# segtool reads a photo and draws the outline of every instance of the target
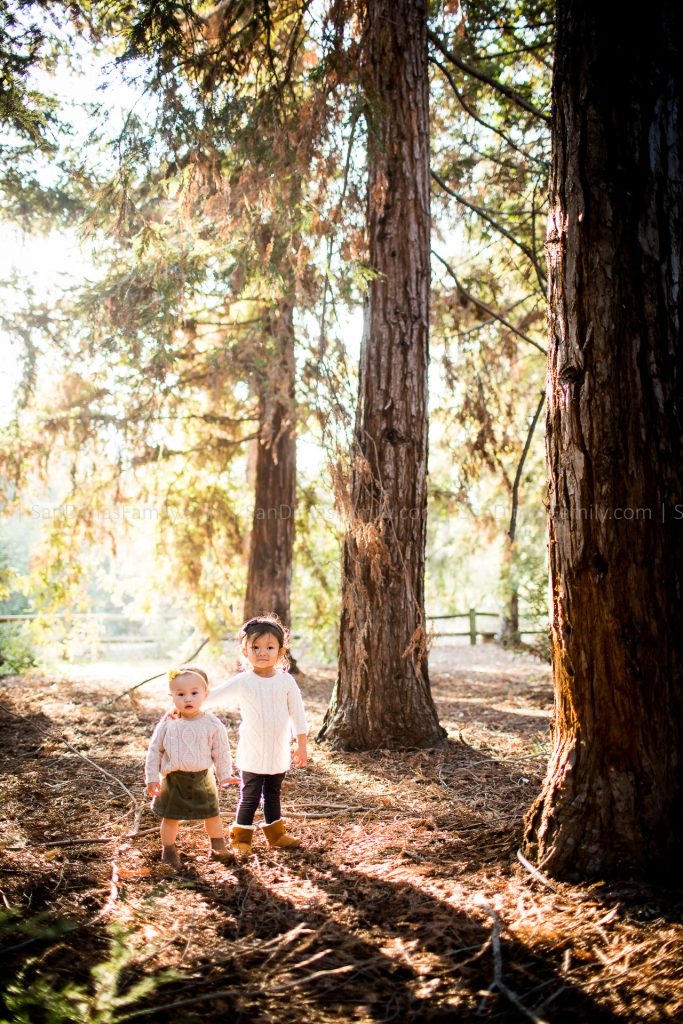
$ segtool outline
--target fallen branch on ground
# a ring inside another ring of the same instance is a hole
[[[516,994],[503,982],[502,963],[502,954],[500,940],[501,918],[482,894],[478,894],[475,898],[475,903],[484,908],[492,920],[491,942],[492,946],[494,966],[494,980],[489,988],[489,992],[497,990],[521,1013],[535,1024],[549,1024],[544,1019],[537,1016],[531,1011],[527,1009]]]
[[[88,923],[90,926],[110,913],[118,899],[119,893],[119,867],[115,856],[112,862],[112,870],[109,895],[105,903],[101,909]]]
[[[75,754],[98,771],[121,787],[131,801],[136,811],[138,810],[138,801],[128,787],[116,776],[106,770],[80,751],[69,742],[64,735],[60,734],[56,737],[52,737],[63,743]],[[20,720],[23,721],[27,718],[12,711],[3,704],[0,704],[0,709],[7,714]],[[33,723],[44,735],[51,736],[50,730],[38,723]]]
[[[557,888],[543,873],[524,857],[519,848],[516,855],[519,862],[530,874],[534,878],[552,891],[557,893]]]
[[[72,752],[113,781],[125,792],[131,801],[136,812],[138,808],[138,801],[128,787],[116,776],[106,770],[99,765],[72,745],[64,736],[60,736],[59,740],[65,744]]]
[[[199,1003],[228,998],[243,997],[263,997],[263,989],[240,990],[237,987],[231,990],[221,990],[211,993],[205,993],[196,997],[179,1000],[171,1003],[154,1006],[125,1015],[118,1018],[119,1024],[132,1020],[173,1009],[195,1005]],[[325,971],[319,971],[300,979],[294,979],[277,986],[268,986],[268,994],[279,993],[307,984],[322,977],[341,974],[357,970],[357,965],[345,965],[341,967]]]
[[[364,812],[373,810],[373,808],[361,805],[344,807],[333,811],[325,812],[301,812],[287,811],[286,813],[288,818],[293,818],[316,819],[327,818],[346,813],[359,811]]]
[[[53,847],[66,847],[71,846],[116,843],[125,840],[152,833],[158,832],[158,828],[154,827],[127,833],[122,836],[79,838],[56,840],[40,843],[32,843],[29,845],[4,847],[4,851],[24,851],[28,849],[41,849]]]

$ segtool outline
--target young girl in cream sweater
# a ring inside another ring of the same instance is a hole
[[[161,819],[162,863],[176,871],[182,869],[176,839],[180,820],[203,820],[210,842],[209,856],[227,864],[233,857],[225,841],[214,772],[221,787],[240,781],[233,776],[232,761],[226,728],[218,718],[201,710],[209,691],[208,676],[201,668],[185,666],[169,673],[169,691],[176,709],[175,717],[165,715],[155,728],[149,744],[145,768],[146,793],[153,798],[152,809]]]

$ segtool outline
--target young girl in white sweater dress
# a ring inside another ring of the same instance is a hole
[[[300,846],[299,841],[287,833],[281,814],[280,794],[283,781],[290,764],[303,768],[307,762],[307,724],[303,702],[298,685],[289,671],[286,656],[287,632],[276,617],[260,616],[247,621],[239,632],[241,652],[248,668],[215,687],[206,701],[206,705],[238,706],[241,714],[236,760],[241,776],[240,798],[231,830],[232,847],[243,856],[250,852],[254,833],[254,818],[259,802],[263,800],[264,834],[270,846],[282,849]],[[297,739],[294,753],[289,746],[293,735]]]

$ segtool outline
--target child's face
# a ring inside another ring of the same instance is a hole
[[[198,716],[202,704],[207,695],[207,688],[201,677],[193,673],[184,673],[175,677],[170,684],[169,692],[175,706],[183,718],[192,718]]]
[[[244,649],[244,653],[255,672],[262,675],[272,675],[275,667],[284,649],[280,648],[278,639],[272,633],[267,633],[255,638],[248,638]]]

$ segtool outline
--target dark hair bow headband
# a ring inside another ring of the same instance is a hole
[[[280,640],[281,646],[284,642],[284,631],[281,625],[273,620],[266,618],[260,618],[256,617],[245,623],[241,630],[241,635],[245,637],[256,631],[265,632],[272,632]]]

